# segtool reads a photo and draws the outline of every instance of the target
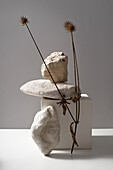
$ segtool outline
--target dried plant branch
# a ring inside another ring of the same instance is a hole
[[[74,132],[73,131],[73,126],[72,126],[74,122],[73,121],[70,125],[70,131],[72,135],[73,143],[78,147],[79,146],[76,140],[76,137]],[[77,126],[77,123],[76,124]]]
[[[75,123],[75,127],[74,134],[76,137],[77,127],[78,122],[79,124],[80,111],[80,98],[77,102],[76,100],[76,104],[78,104],[78,107],[76,117],[77,122]],[[71,155],[73,152],[74,146],[74,142],[73,142],[71,150]],[[76,108],[77,108],[77,107],[76,106]]]
[[[80,112],[80,100],[81,94],[80,90],[79,75],[77,60],[75,47],[74,42],[73,36],[73,32],[77,30],[76,29],[74,25],[69,21],[66,21],[65,24],[66,31],[67,30],[69,31],[71,35],[71,38],[73,53],[74,69],[74,73],[75,87],[75,95],[71,98],[74,103],[76,103],[76,115],[75,130],[73,134],[72,132],[72,136],[74,135],[76,137],[77,126],[79,122]],[[71,154],[73,151],[75,142],[74,141],[72,145]]]
[[[75,85],[75,94],[76,95],[72,96],[71,100],[75,103],[76,103],[76,121],[72,114],[68,106],[69,103],[67,101],[63,96],[59,89],[50,72],[45,62],[41,52],[31,32],[28,25],[29,22],[27,18],[25,17],[21,17],[21,22],[22,26],[26,26],[31,37],[36,47],[37,51],[38,51],[43,62],[53,82],[57,90],[61,97],[61,101],[57,103],[61,105],[63,109],[63,113],[65,116],[66,112],[67,109],[71,117],[74,122],[71,123],[70,127],[70,131],[72,135],[73,143],[71,151],[72,154],[74,148],[74,144],[78,146],[78,144],[76,140],[76,134],[77,126],[79,122],[80,112],[80,99],[81,95],[80,90],[79,75],[77,61],[75,48],[74,44],[73,35],[73,31],[75,31],[76,30],[74,25],[70,22],[66,22],[65,24],[65,28],[71,33],[72,46],[73,50],[73,54],[74,68]],[[72,126],[75,122],[75,130],[73,133],[73,126]]]
[[[78,67],[76,53],[74,43],[73,37],[73,33],[71,31],[71,38],[72,42],[73,54],[74,62],[74,66],[75,74],[78,74],[75,76],[75,80],[77,76],[77,80],[76,80],[78,84],[78,87],[77,85],[75,86],[77,93],[79,89],[79,76]]]
[[[77,87],[76,74],[76,66],[77,68],[76,56],[74,44],[73,36],[73,32],[76,30],[75,27],[71,22],[67,21],[66,20],[64,27],[65,25],[65,29],[71,33],[72,46],[73,50],[73,54],[74,68],[74,75],[75,79],[74,77],[75,83],[75,94],[77,91]]]
[[[66,111],[67,109],[73,121],[76,122],[75,119],[72,114],[67,104],[69,104],[63,96],[60,91],[57,85],[52,76],[52,75],[49,70],[47,66],[45,61],[44,60],[43,56],[35,40],[33,36],[27,23],[29,22],[27,18],[23,17],[21,17],[21,23],[23,27],[25,25],[26,26],[31,37],[36,47],[37,51],[38,51],[43,62],[52,80],[56,88],[62,99],[61,98],[61,102],[59,102],[60,106],[61,104],[63,108],[63,112],[65,115]]]
[[[74,44],[73,38],[73,34],[71,30],[70,34],[71,33],[72,46],[73,50],[73,57],[74,65],[74,69],[75,83],[75,95],[77,91],[77,81],[76,78],[77,80],[76,75],[77,74],[76,71],[77,65],[76,56]]]

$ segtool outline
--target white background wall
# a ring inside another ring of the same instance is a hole
[[[72,52],[69,34],[65,30],[63,26],[66,20],[71,20],[77,27],[78,31],[75,32],[74,37],[76,45],[77,54],[79,66],[81,87],[82,91],[88,93],[93,101],[93,127],[113,127],[113,54],[113,0],[0,0],[0,128],[29,128],[33,120],[34,115],[40,110],[40,98],[27,95],[20,92],[19,89],[21,85],[30,80],[42,78],[41,77],[40,69],[42,62],[38,54],[25,27],[22,27],[20,23],[20,17],[24,15],[28,17],[30,21],[29,25],[39,45],[45,59],[51,52],[58,51],[62,51],[69,56],[69,63],[68,67],[69,73],[69,82],[73,83],[73,71]]]

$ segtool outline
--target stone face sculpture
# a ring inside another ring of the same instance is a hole
[[[67,76],[68,74],[67,69],[68,57],[63,54],[65,53],[61,52],[54,52],[43,61],[45,61],[48,68],[51,73],[53,78],[55,82],[63,82],[67,81]],[[49,74],[47,69],[44,64],[42,64],[41,71],[43,77],[49,79],[52,83],[52,80]]]
[[[52,81],[44,79],[38,79],[40,80],[35,80],[27,82],[27,83],[22,86],[21,86],[20,90],[25,93],[31,95],[43,97],[53,98],[57,99],[61,99],[61,97],[58,92],[54,84],[50,82]],[[75,88],[74,85],[69,84],[65,83],[57,83],[57,85],[60,91],[65,98],[69,98],[73,96],[75,92]]]
[[[55,148],[58,143],[60,139],[60,127],[58,118],[57,113],[53,107],[51,106],[47,106],[44,110],[40,111],[35,115],[33,123],[31,127],[32,137],[35,142],[38,146],[40,150],[44,155],[48,155],[52,150],[53,149]]]

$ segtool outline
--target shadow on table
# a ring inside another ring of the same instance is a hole
[[[94,136],[96,137],[92,137],[92,149],[90,150],[74,150],[73,154],[71,155],[70,151],[69,150],[67,151],[52,151],[52,152],[49,157],[55,159],[65,159],[69,160],[76,159],[95,159],[104,158],[113,159],[113,137],[111,136],[105,136],[107,137],[101,136],[102,137],[98,136],[96,136],[98,137]]]

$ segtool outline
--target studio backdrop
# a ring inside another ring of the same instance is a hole
[[[35,114],[40,110],[40,98],[23,94],[20,90],[20,86],[30,80],[34,80],[42,78],[40,69],[42,62],[26,29],[21,26],[20,19],[22,15],[29,18],[29,25],[44,57],[45,58],[53,52],[59,51],[63,52],[67,55],[69,60],[68,65],[68,83],[74,83],[73,76],[73,70],[72,49],[70,41],[70,35],[64,30],[64,21],[72,21],[78,30],[74,34],[75,43],[77,54],[77,58],[79,66],[81,89],[83,93],[87,93],[93,102],[92,124],[93,128],[113,128],[113,1],[111,0],[38,0],[0,0],[0,128],[30,128]]]

